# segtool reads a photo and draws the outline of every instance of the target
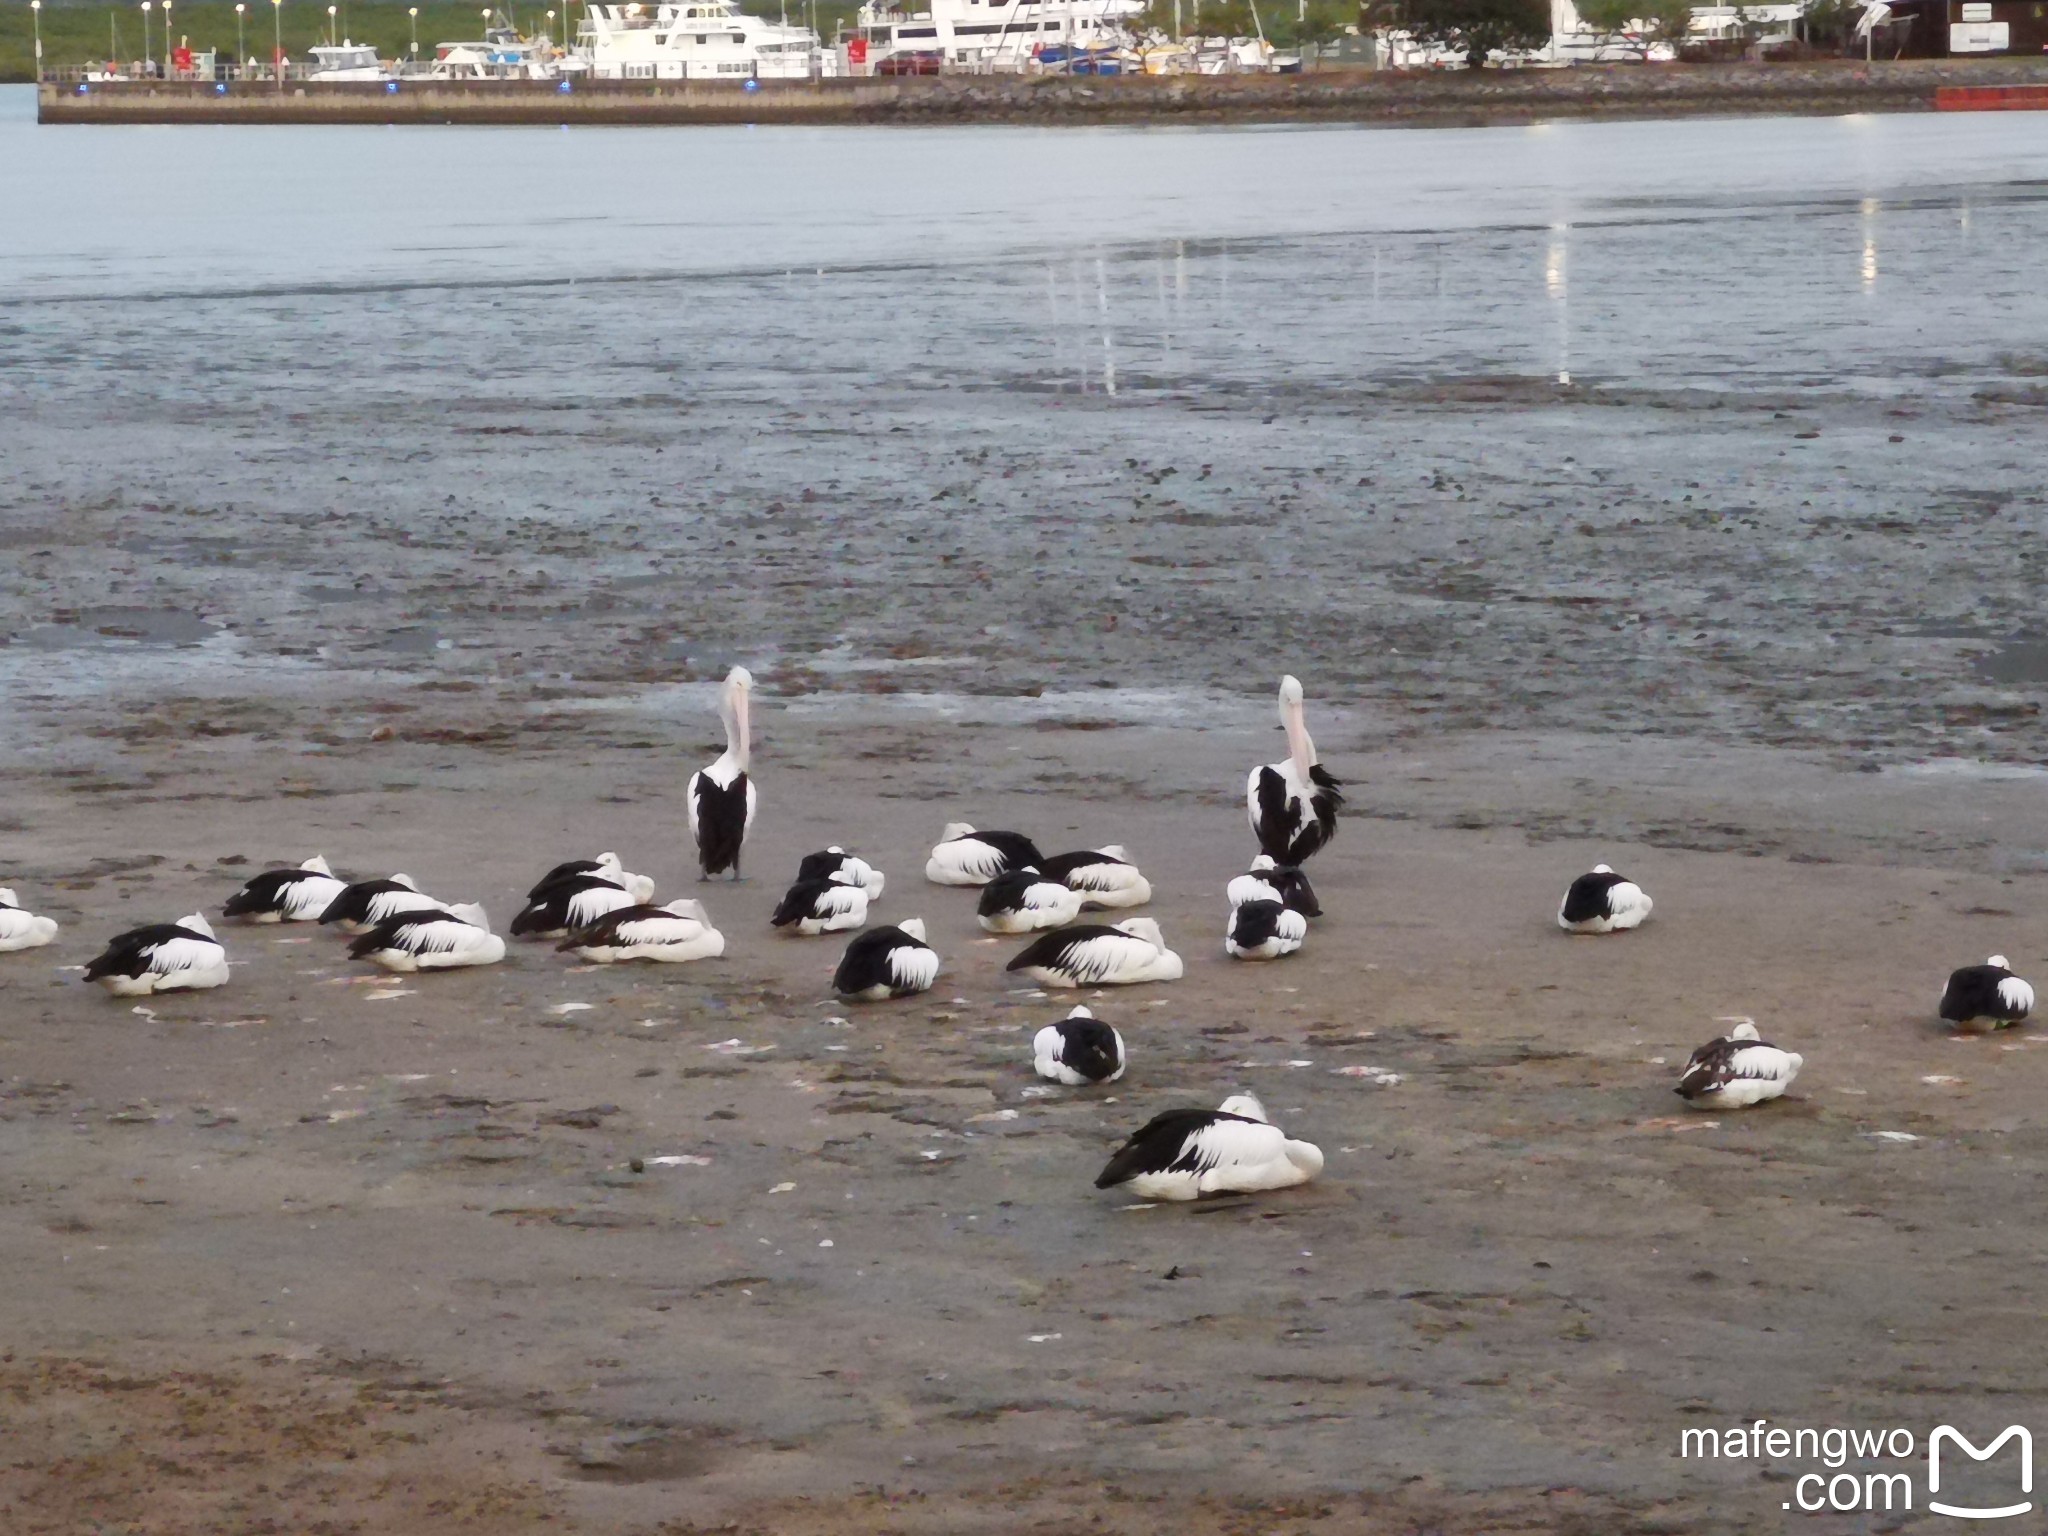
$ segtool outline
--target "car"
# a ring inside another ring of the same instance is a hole
[[[882,76],[935,75],[941,72],[942,55],[938,52],[897,52],[883,58],[875,67],[874,73]]]

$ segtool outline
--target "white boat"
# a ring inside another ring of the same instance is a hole
[[[816,33],[808,28],[776,23],[741,11],[734,0],[658,0],[658,4],[596,2],[587,4],[577,35],[577,54],[592,78],[603,80],[766,79],[803,79],[840,74],[837,53],[822,46]]]
[[[866,0],[857,14],[854,36],[867,73],[927,72],[905,56],[921,56],[937,68],[1016,72],[1033,68],[1044,50],[1057,50],[1062,57],[1093,56],[1130,47],[1134,21],[1144,8],[1142,0],[925,0],[929,8],[912,11],[889,0]]]
[[[492,27],[483,41],[446,42],[437,44],[433,61],[421,73],[424,78],[443,80],[486,79],[549,80],[559,75],[559,51],[545,39],[522,38],[508,27]]]
[[[396,79],[395,71],[386,67],[379,59],[373,46],[345,41],[338,45],[317,45],[309,50],[313,60],[304,77],[310,82],[383,81]]]

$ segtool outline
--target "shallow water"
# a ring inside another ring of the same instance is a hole
[[[0,224],[0,545],[30,552],[0,579],[0,635],[47,631],[109,604],[199,617],[233,639],[148,658],[211,693],[224,662],[295,696],[309,661],[385,691],[390,670],[606,694],[707,675],[737,656],[777,668],[777,688],[1027,695],[1073,688],[1263,693],[1282,665],[1421,728],[1510,725],[1709,734],[1883,756],[2037,757],[2036,669],[1977,662],[2027,629],[2043,495],[2048,308],[2033,271],[2048,238],[2048,119],[2028,114],[1565,124],[1460,130],[35,128],[21,91],[0,94],[0,200],[39,215]],[[114,642],[103,679],[128,676]]]

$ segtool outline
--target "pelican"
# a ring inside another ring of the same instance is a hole
[[[1002,934],[1021,933],[1062,926],[1075,921],[1084,905],[1081,893],[1029,866],[997,876],[983,887],[977,907],[977,921],[986,932]]]
[[[1263,1107],[1249,1094],[1227,1098],[1217,1110],[1183,1109],[1161,1113],[1136,1132],[1112,1158],[1095,1182],[1098,1189],[1127,1184],[1141,1200],[1189,1201],[1213,1194],[1261,1192],[1307,1183],[1322,1170],[1324,1159],[1320,1149],[1308,1142],[1289,1139],[1268,1121]]]
[[[1276,900],[1256,899],[1233,907],[1227,927],[1224,943],[1225,952],[1233,958],[1247,961],[1268,960],[1295,953],[1301,948],[1307,933],[1307,919]]]
[[[799,879],[788,891],[770,918],[771,925],[809,936],[863,927],[866,921],[870,897],[861,885],[842,882],[835,878]]]
[[[1736,1028],[1693,1052],[1674,1091],[1696,1108],[1739,1109],[1778,1097],[1784,1093],[1803,1066],[1803,1057],[1761,1041],[1753,1019],[1730,1020]]]
[[[1309,919],[1322,917],[1322,909],[1304,872],[1298,867],[1281,867],[1269,856],[1262,853],[1254,858],[1247,873],[1233,878],[1226,888],[1227,899],[1234,908],[1256,900],[1276,901]]]
[[[1037,1031],[1033,1045],[1034,1069],[1040,1077],[1073,1087],[1115,1081],[1124,1075],[1126,1060],[1123,1042],[1117,1030],[1097,1020],[1089,1008],[1076,1005],[1066,1017]]]
[[[1966,967],[1954,971],[1949,978],[1939,1003],[1939,1017],[1969,1031],[1994,1029],[2020,1023],[2029,1015],[2034,1002],[2034,991],[2028,983],[2012,973],[2006,956],[1992,955],[1983,965]]]
[[[325,859],[316,855],[294,869],[275,869],[254,877],[232,896],[222,909],[224,917],[241,917],[254,924],[317,921],[329,905],[348,885],[335,877]]]
[[[1110,845],[1102,848],[1054,856],[1039,864],[1040,873],[1048,879],[1059,881],[1079,893],[1083,910],[1142,906],[1151,900],[1152,888],[1122,846]]]
[[[834,844],[821,852],[806,855],[801,861],[797,878],[799,882],[814,880],[827,880],[860,887],[870,902],[878,901],[884,892],[885,878],[883,873],[863,859],[848,853],[842,848]]]
[[[1600,934],[1630,930],[1640,925],[1652,913],[1653,901],[1641,888],[1616,873],[1604,862],[1572,882],[1558,911],[1558,926],[1574,934]]]
[[[350,946],[349,957],[369,960],[387,970],[402,973],[496,964],[507,953],[504,940],[490,931],[483,907],[473,904],[458,904],[436,910],[418,909],[397,913],[355,939]]]
[[[583,929],[614,910],[640,905],[622,885],[596,874],[574,874],[542,887],[509,925],[512,936],[540,938],[559,938]]]
[[[1158,924],[1149,918],[1131,918],[1114,926],[1078,925],[1043,933],[1007,964],[1006,971],[1022,971],[1046,987],[1069,987],[1132,984],[1179,979],[1183,973],[1181,958],[1166,946]]]
[[[54,919],[32,914],[19,906],[15,890],[0,886],[0,953],[24,950],[49,944],[55,939],[60,927]]]
[[[837,968],[832,985],[834,993],[847,1001],[876,1001],[913,995],[930,989],[940,969],[940,958],[926,941],[923,920],[912,917],[897,925],[880,927],[860,934],[850,943]]]
[[[1283,866],[1299,866],[1329,842],[1334,835],[1337,809],[1342,804],[1341,783],[1322,768],[1304,721],[1302,685],[1291,675],[1282,678],[1279,693],[1279,718],[1289,744],[1289,759],[1253,769],[1248,779],[1247,800],[1250,825],[1262,851]]]
[[[558,949],[599,964],[639,960],[667,963],[685,963],[724,954],[724,936],[712,926],[704,904],[695,900],[676,900],[663,906],[635,905],[613,909],[558,944]]]
[[[197,990],[222,986],[230,977],[226,953],[203,914],[194,913],[169,924],[152,925],[125,932],[111,940],[105,951],[87,965],[83,979],[98,982],[113,996],[135,996],[175,990]]]
[[[749,715],[752,676],[744,667],[734,666],[720,690],[720,712],[727,738],[726,751],[712,764],[691,777],[687,790],[688,822],[697,847],[703,880],[730,870],[733,880],[740,879],[742,848],[756,811],[757,795],[748,774],[750,744]]]
[[[345,933],[363,934],[391,917],[410,911],[447,911],[447,904],[420,892],[410,877],[401,873],[390,878],[357,882],[344,887],[317,918],[320,924],[337,923]]]
[[[590,860],[573,860],[557,865],[532,887],[528,894],[528,901],[536,899],[550,886],[576,875],[596,875],[625,889],[636,903],[651,903],[656,885],[651,878],[625,871],[617,852],[607,851]]]
[[[945,825],[940,842],[933,847],[925,870],[930,883],[959,886],[982,886],[999,874],[1028,866],[1038,867],[1043,857],[1029,837],[1006,831],[977,832],[972,825],[962,822]]]

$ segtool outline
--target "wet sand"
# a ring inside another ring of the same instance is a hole
[[[1326,754],[1357,778],[1362,809],[1315,871],[1329,912],[1301,957],[1260,968],[1220,956],[1220,887],[1245,854],[1230,780],[1270,737],[1248,706],[1212,730],[981,727],[898,712],[766,712],[756,879],[708,891],[729,957],[672,971],[577,968],[533,945],[492,970],[368,986],[330,934],[235,928],[232,987],[132,1008],[61,972],[122,924],[217,904],[252,867],[318,847],[360,873],[395,868],[503,914],[539,865],[603,844],[680,889],[675,789],[704,732],[663,751],[567,747],[514,758],[392,740],[300,760],[286,798],[260,769],[163,765],[147,792],[45,781],[9,803],[13,875],[67,923],[60,948],[7,959],[5,1275],[14,1399],[38,1432],[7,1478],[10,1529],[59,1530],[89,1506],[155,1530],[221,1530],[338,1500],[337,1529],[406,1530],[424,1499],[465,1530],[1067,1529],[1309,1529],[1755,1529],[1753,1474],[1675,1459],[1680,1427],[1746,1421],[1920,1423],[1985,1394],[2031,1394],[2032,1311],[2011,1288],[2044,1248],[2014,1205],[2041,1175],[2039,1036],[1953,1041],[1928,1016],[1942,970],[1997,948],[2038,966],[2025,936],[2040,877],[1949,861],[1786,859],[1767,847],[1794,815],[1758,815],[1752,843],[1709,852],[1373,815],[1383,785],[1423,783],[1446,767],[1373,746],[1356,720],[1325,728]],[[1125,839],[1161,889],[1155,911],[1190,963],[1185,981],[1088,998],[1130,1040],[1132,1073],[1108,1090],[1043,1092],[1025,1062],[1029,1033],[1072,1001],[1019,992],[971,921],[971,894],[923,885],[920,850],[955,810],[1063,845]],[[1247,1089],[1330,1154],[1326,1176],[1300,1192],[1193,1208],[1142,1208],[1089,1182],[1120,1136],[1159,1109]],[[926,999],[847,1009],[823,996],[838,944],[772,935],[773,873],[834,836],[879,859],[892,878],[882,914],[926,916],[947,970]],[[1688,1113],[1668,1090],[1686,1051],[1741,1012],[1809,1061],[1789,1100],[1745,1116]],[[1651,925],[1622,939],[1569,940],[1549,920],[1561,884],[1599,856],[1617,858],[1659,898]],[[1598,822],[1600,795],[1553,790]],[[1703,770],[1667,761],[1672,794]]]

